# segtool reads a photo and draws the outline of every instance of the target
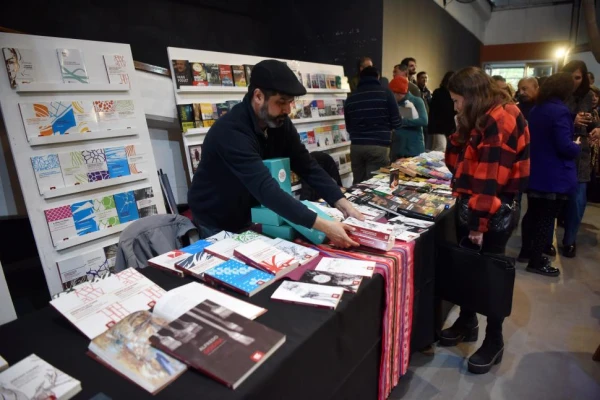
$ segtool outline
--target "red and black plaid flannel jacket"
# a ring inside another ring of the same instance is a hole
[[[458,143],[458,132],[450,136],[445,158],[446,164],[453,174],[452,188],[455,196],[469,195],[469,229],[485,233],[488,229],[488,221],[498,210],[502,204],[500,196],[504,194],[514,194],[526,191],[530,170],[530,153],[529,149],[530,137],[526,121],[517,106],[513,104],[498,106],[487,112],[483,131],[472,129],[469,140],[464,144]]]

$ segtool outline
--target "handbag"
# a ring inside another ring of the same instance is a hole
[[[520,208],[518,203],[515,199],[508,202],[503,202],[497,212],[489,219],[488,226],[488,230],[495,232],[512,232],[518,224],[520,216]],[[461,196],[456,200],[457,207],[458,223],[463,226],[468,226],[469,218],[469,210],[468,208],[469,196]]]
[[[515,275],[515,259],[502,255],[482,253],[481,248],[475,249],[465,247],[462,239],[459,245],[443,242],[438,247],[438,270],[436,278],[439,293],[442,298],[483,315],[496,318],[504,318],[511,314]]]

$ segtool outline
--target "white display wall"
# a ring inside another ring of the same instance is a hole
[[[176,104],[209,103],[220,103],[230,100],[241,100],[247,92],[248,87],[226,86],[184,86],[177,88],[171,60],[186,60],[193,62],[209,63],[231,65],[254,65],[267,58],[247,55],[168,47],[168,53]],[[307,74],[319,74],[332,75],[344,77],[343,66],[303,62],[280,59],[290,66],[295,64],[304,77]],[[317,127],[335,124],[344,124],[344,115],[336,115],[317,118],[308,118],[296,120],[292,120],[299,132],[313,130]],[[186,160],[191,179],[193,175],[189,147],[203,143],[206,134],[210,127],[189,129],[186,133],[182,132]],[[306,100],[346,99],[349,89],[316,89],[310,88],[301,99]],[[325,151],[333,155],[338,155],[349,152],[350,140],[329,146],[310,149],[308,151]],[[340,174],[344,183],[351,182],[351,174],[350,163],[340,165]],[[301,187],[297,185],[293,190],[297,190]]]
[[[130,46],[126,44],[110,43],[4,33],[0,33],[0,48],[28,49],[33,51],[33,62],[36,76],[35,82],[11,88],[6,71],[0,71],[0,103],[3,117],[20,184],[50,293],[55,294],[63,289],[56,263],[118,242],[118,236],[133,220],[53,245],[44,211],[84,200],[145,188],[152,187],[158,212],[164,213],[165,209],[144,112],[143,102],[137,80]],[[30,157],[61,152],[79,151],[135,144],[137,152],[144,155],[145,167],[142,173],[46,191],[40,195]],[[132,100],[135,108],[133,117],[125,129],[101,130],[79,134],[56,135],[32,138],[28,140],[18,104],[59,101],[100,101],[104,100]],[[63,84],[56,49],[79,49],[82,53],[89,80],[89,84],[77,83]],[[103,57],[106,53],[123,55],[130,84],[110,84]]]

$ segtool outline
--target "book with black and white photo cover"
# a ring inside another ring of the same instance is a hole
[[[282,334],[256,322],[250,320],[232,311],[209,300],[205,300],[162,329],[155,335],[150,337],[151,344],[230,388],[235,389],[274,353],[285,341],[286,337]]]
[[[36,355],[32,354],[1,373],[0,374],[0,397],[4,399],[27,400],[31,399],[34,400],[40,399],[67,400],[72,398],[82,390],[81,386],[81,382],[66,374],[48,363]]]
[[[196,145],[188,146],[188,148],[192,169],[192,175],[193,173],[194,175],[197,170],[200,163],[202,152],[202,144],[198,145]]]
[[[32,50],[28,49],[10,48],[2,48],[10,85],[12,88],[16,88],[19,84],[28,84],[33,82],[36,80],[35,71],[35,66],[33,60],[34,55]]]
[[[302,282],[288,281],[287,280],[282,282],[275,292],[272,295],[270,299],[290,303],[314,306],[322,308],[335,309],[339,303],[344,292],[344,288]]]
[[[177,88],[180,88],[182,86],[191,86],[193,81],[192,80],[192,73],[190,63],[186,60],[172,60],[173,70],[175,78]]]
[[[335,273],[342,273],[371,278],[374,272],[376,264],[374,261],[369,261],[345,259],[327,257],[323,257],[315,269],[317,271],[321,271]]]
[[[89,77],[84,63],[82,50],[77,49],[57,49],[58,59],[62,77],[64,83],[76,83],[89,84]]]
[[[246,81],[248,85],[250,85],[251,79],[251,75],[253,67],[253,65],[243,65],[245,73]]]
[[[364,277],[356,275],[341,273],[312,270],[306,270],[299,280],[301,282],[328,286],[341,287],[345,290],[352,293],[356,293]]]
[[[145,188],[133,190],[140,219],[141,218],[158,214],[157,203],[153,193],[153,189],[154,188],[150,187]]]
[[[221,86],[221,80],[219,66],[218,64],[206,63],[205,62],[204,67],[207,75],[208,83],[209,86]]]
[[[188,366],[158,349],[151,346],[149,338],[157,333],[167,325],[167,321],[155,316],[148,311],[142,310],[130,314],[106,331],[92,340],[88,347],[90,356],[109,368],[133,382],[154,395],[175,380],[187,370]]]

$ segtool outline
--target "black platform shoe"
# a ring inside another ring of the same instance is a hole
[[[478,321],[476,316],[467,320],[463,318],[459,317],[451,327],[441,331],[439,345],[446,347],[455,346],[461,342],[475,342],[478,338]]]
[[[484,374],[490,371],[493,365],[497,365],[502,361],[504,346],[503,340],[501,335],[498,337],[497,335],[491,336],[487,334],[482,345],[468,360],[468,371],[474,374]]]
[[[551,257],[555,257],[557,253],[556,250],[556,249],[553,245],[549,245],[543,250],[543,254],[544,254]]]
[[[573,245],[565,246],[563,248],[563,256],[570,258],[574,258],[576,255],[576,244],[571,244]]]
[[[533,265],[530,263],[525,270],[532,273],[536,273],[541,275],[555,277],[560,275],[560,271],[556,268],[552,267],[550,260],[546,257],[542,257],[541,261],[539,265]]]

